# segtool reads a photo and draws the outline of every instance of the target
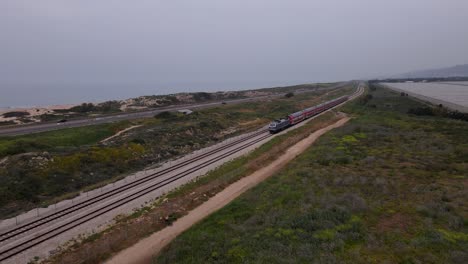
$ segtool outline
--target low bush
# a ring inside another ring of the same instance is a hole
[[[346,125],[323,136],[311,148],[291,162],[288,166],[178,237],[159,255],[157,262],[162,263],[191,262],[202,263],[262,263],[286,260],[292,263],[367,263],[372,262],[387,263],[460,263],[468,254],[468,249],[464,185],[468,177],[467,170],[451,170],[452,166],[467,158],[463,156],[468,149],[465,143],[468,124],[438,116],[424,117],[406,114],[409,109],[424,107],[421,103],[374,85],[365,105],[360,101],[344,106],[343,110],[355,115],[354,119]]]
[[[18,111],[14,111],[12,112],[8,112],[3,114],[4,119],[5,118],[18,117],[23,117],[31,115],[29,113],[29,112]]]

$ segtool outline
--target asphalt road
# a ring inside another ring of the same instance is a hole
[[[71,128],[84,126],[101,124],[126,120],[152,117],[158,113],[166,111],[175,111],[185,109],[198,109],[222,105],[221,102],[210,102],[210,103],[187,105],[181,105],[177,106],[160,108],[141,112],[123,113],[115,115],[107,115],[91,118],[68,120],[67,122],[63,123],[50,122],[34,124],[21,125],[5,128],[0,128],[0,136],[10,136],[30,134],[66,128]],[[260,97],[250,98],[223,101],[228,104],[232,104],[250,101],[265,99],[271,96],[264,96]],[[284,96],[284,94],[279,95],[273,95],[276,96]]]
[[[70,128],[101,124],[134,119],[152,117],[157,114],[166,111],[175,111],[185,109],[200,109],[222,105],[221,101],[213,102],[198,104],[186,105],[182,105],[160,108],[152,110],[137,112],[108,115],[99,116],[99,117],[79,119],[73,119],[63,123],[49,122],[12,126],[0,128],[0,136],[10,136],[23,135],[49,131],[66,128]],[[223,100],[228,104],[234,104],[251,101],[263,100],[269,98],[285,96],[285,93],[273,95],[239,99],[227,100]],[[343,86],[348,83],[341,83],[337,85],[329,88],[330,89],[334,89]],[[297,91],[296,94],[304,93],[310,91]]]

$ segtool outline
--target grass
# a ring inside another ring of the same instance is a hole
[[[258,128],[273,119],[321,101],[345,92],[349,92],[353,88],[349,87],[334,91],[326,90],[319,92],[313,92],[290,98],[279,98],[259,102],[225,105],[197,111],[190,115],[173,114],[151,118],[87,127],[59,130],[34,135],[0,138],[0,157],[8,157],[0,166],[0,217],[6,218],[25,210],[39,206],[44,206],[65,197],[72,196],[82,190],[120,179],[130,173],[173,158],[220,141],[228,137]],[[98,142],[114,134],[118,131],[135,124],[143,125],[103,144]],[[323,98],[318,97],[328,92]]]
[[[113,253],[117,252],[131,245],[141,239],[169,225],[174,221],[216,194],[230,184],[245,176],[277,158],[288,147],[318,129],[336,121],[338,117],[331,113],[327,113],[315,119],[311,122],[287,133],[276,137],[251,153],[224,164],[218,168],[210,172],[205,176],[187,184],[171,192],[165,196],[136,210],[131,215],[118,217],[117,223],[99,234],[93,234],[90,238],[86,238],[81,242],[76,243],[71,246],[72,250],[65,250],[51,259],[46,263],[101,263]]]
[[[61,148],[72,147],[77,147],[85,145],[94,145],[104,139],[129,126],[130,122],[126,121],[108,124],[74,128],[70,128],[47,132],[29,135],[25,135],[9,137],[0,137],[0,158],[10,155],[12,155],[34,151],[50,151],[57,150]]]
[[[355,116],[348,124],[321,137],[314,146],[298,157],[284,169],[178,237],[157,258],[158,263],[394,263],[465,263],[468,258],[468,205],[466,199],[466,191],[468,172],[468,146],[465,141],[468,123],[440,117],[424,117],[409,115],[407,111],[422,104],[383,88],[373,86],[367,98],[346,106],[342,109]]]

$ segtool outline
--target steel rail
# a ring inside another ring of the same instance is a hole
[[[182,178],[198,170],[225,158],[240,150],[247,148],[272,136],[269,134],[241,146],[231,150],[204,163],[195,166],[168,178],[139,190],[134,193],[113,202],[89,213],[77,219],[73,219],[71,222],[63,224],[55,229],[36,236],[31,240],[26,241],[16,245],[0,253],[0,256],[5,254],[25,245],[27,246],[18,251],[12,253],[6,256],[0,258],[0,261],[6,260],[39,244],[63,233],[76,227],[96,217],[106,213],[125,204],[141,197],[147,194]],[[362,92],[361,86],[359,85],[355,93],[349,96],[347,100],[331,106],[323,111],[314,116],[319,115],[327,111],[337,107],[359,96]],[[206,153],[204,153],[205,157],[216,152],[215,150],[219,150],[224,147],[221,147]],[[254,137],[260,135],[265,132],[260,131],[253,134],[255,136],[249,135],[250,139]],[[237,140],[236,143],[231,143],[229,147],[224,148],[225,149],[231,147],[241,141],[245,141],[245,137],[244,139]],[[30,245],[26,245],[44,236],[47,236],[39,241],[37,241]],[[158,172],[141,179],[145,179],[161,172]],[[60,229],[71,224],[74,224],[62,230]],[[109,191],[105,194],[112,192],[119,188]],[[74,207],[74,206],[64,209],[65,210]],[[87,217],[89,219],[83,219]],[[128,184],[123,186],[128,186]],[[53,234],[48,236],[48,234]]]
[[[58,227],[51,231],[48,231],[35,237],[31,240],[26,241],[16,245],[4,251],[0,252],[0,256],[26,245],[27,246],[18,251],[12,253],[6,256],[0,258],[0,262],[12,257],[41,243],[48,240],[69,230],[86,222],[134,200],[139,198],[186,176],[200,169],[204,168],[237,152],[240,150],[247,148],[255,144],[272,136],[269,134],[243,145],[203,163],[196,166],[162,181],[154,184],[125,197],[111,203],[103,207],[98,209],[68,223],[66,223]],[[44,236],[46,237],[29,245],[28,244]],[[74,224],[62,230],[60,229],[71,224]]]
[[[37,227],[45,224],[81,209],[93,203],[101,201],[119,193],[165,175],[195,161],[197,161],[207,157],[214,153],[224,150],[246,140],[249,140],[266,132],[262,130],[246,137],[209,151],[201,155],[182,162],[134,181],[118,187],[101,194],[58,211],[51,214],[27,223],[6,232],[0,234],[0,243],[11,238],[26,232]]]

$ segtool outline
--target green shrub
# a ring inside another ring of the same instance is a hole
[[[9,112],[3,113],[3,117],[5,118],[18,117],[23,117],[31,115],[28,113],[30,112],[18,111],[12,111],[14,112]]]

